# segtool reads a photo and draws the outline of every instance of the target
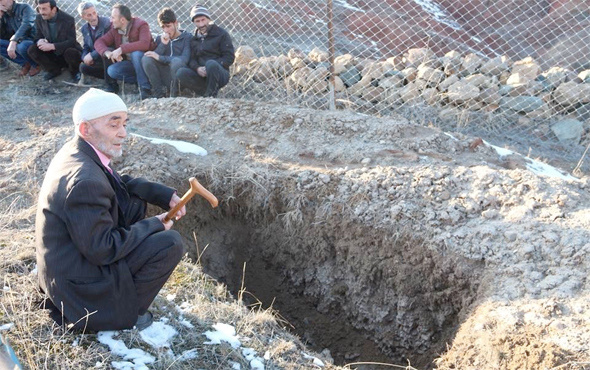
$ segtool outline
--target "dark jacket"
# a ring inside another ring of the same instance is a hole
[[[168,209],[174,189],[139,178],[121,177],[124,185],[120,185],[101,163],[96,153],[89,144],[77,136],[65,144],[56,155],[48,168],[39,196],[36,220],[36,241],[38,276],[41,289],[47,294],[55,306],[60,309],[68,322],[75,323],[81,320],[75,327],[93,330],[114,330],[132,327],[137,319],[138,303],[135,285],[125,257],[149,236],[165,229],[162,223],[157,217],[149,217],[130,225],[119,205],[116,189],[123,187],[127,190],[124,194],[132,194],[152,204]],[[85,315],[94,312],[86,322]]]
[[[157,47],[154,51],[159,55],[159,61],[165,64],[170,64],[172,58],[180,58],[187,66],[190,58],[190,46],[192,35],[185,31],[181,31],[181,33],[176,39],[168,41],[168,44],[163,44],[161,41],[161,36],[156,37],[156,43]]]
[[[41,39],[46,39],[55,45],[55,53],[58,55],[62,55],[67,48],[74,48],[81,51],[83,49],[76,39],[76,31],[74,18],[68,14],[58,9],[56,16],[56,28],[57,32],[56,40],[51,39],[49,26],[47,21],[42,18],[41,15],[37,15],[35,22],[36,30],[37,31],[34,40],[36,42]]]
[[[0,39],[20,42],[24,40],[33,40],[35,35],[35,21],[36,13],[30,5],[22,3],[17,3],[15,2],[10,13],[5,13],[0,20]]]
[[[95,61],[100,59],[99,53],[95,50],[94,43],[97,39],[101,37],[110,30],[111,26],[110,18],[106,17],[98,17],[98,24],[95,30],[94,37],[92,37],[91,29],[88,23],[84,24],[81,28],[81,32],[83,37],[83,43],[82,60],[87,54],[91,53],[92,57]]]
[[[123,54],[128,54],[135,51],[145,51],[152,50],[155,46],[150,31],[148,23],[142,19],[133,17],[131,21],[131,25],[128,34],[128,43],[122,45],[122,36],[117,29],[112,28],[104,35],[95,41],[94,45],[97,52],[102,56],[103,56],[106,51],[111,50],[111,51],[121,47]]]
[[[197,31],[195,31],[195,35],[191,41],[191,59],[190,57],[189,67],[194,70],[201,66],[205,66],[205,63],[209,60],[214,60],[220,63],[225,69],[229,69],[235,60],[234,49],[230,35],[223,29],[214,24],[213,24],[204,38],[197,36]]]

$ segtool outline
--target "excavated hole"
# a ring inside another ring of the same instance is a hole
[[[195,202],[186,218],[175,226],[193,246],[188,253],[196,261],[200,252],[200,260],[205,272],[226,284],[237,297],[243,284],[246,292],[242,298],[249,304],[261,303],[263,308],[271,306],[289,323],[287,327],[301,337],[310,347],[319,352],[327,347],[337,364],[364,361],[374,361],[413,366],[420,369],[433,368],[433,361],[447,348],[475,298],[484,264],[466,260],[448,253],[443,255],[428,247],[428,236],[412,233],[409,228],[379,228],[361,224],[345,217],[335,205],[319,223],[313,200],[302,202],[299,208],[287,207],[287,199],[293,200],[293,194],[283,193],[286,187],[262,198],[255,195],[256,189],[252,187],[213,211],[203,199]],[[195,247],[193,232],[198,242]]]

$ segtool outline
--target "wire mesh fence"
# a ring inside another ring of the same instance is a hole
[[[497,145],[511,148],[533,157],[547,159],[570,171],[577,164],[590,140],[590,0],[236,0],[208,0],[198,2],[210,9],[214,22],[230,32],[236,48],[236,62],[232,68],[232,80],[222,91],[220,96],[267,101],[287,102],[322,109],[334,106],[381,116],[400,113],[412,122],[481,137]],[[145,2],[137,0],[126,0],[133,14],[149,22],[153,33],[160,32],[156,19],[157,11],[166,6],[173,8],[186,31],[194,32],[188,15],[195,1],[182,0]],[[78,2],[58,1],[58,6],[81,21],[75,10]],[[103,0],[96,3],[100,14],[108,16],[115,1]]]

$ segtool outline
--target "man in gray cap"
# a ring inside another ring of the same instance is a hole
[[[225,30],[211,22],[211,16],[209,12],[205,7],[198,5],[191,9],[190,16],[192,21],[196,27],[195,35],[191,41],[191,56],[188,67],[177,69],[176,76],[181,88],[187,88],[199,95],[207,97],[216,97],[220,89],[229,82],[229,68],[233,63],[235,59],[234,50],[230,35]],[[172,95],[175,96],[176,91],[172,91]]]
[[[36,243],[39,286],[47,296],[44,307],[50,309],[52,318],[60,324],[72,324],[75,329],[87,331],[114,330],[136,327],[140,330],[152,324],[152,315],[147,309],[184,254],[182,240],[178,232],[171,230],[172,221],[165,222],[165,213],[145,219],[147,202],[165,209],[173,208],[180,200],[174,189],[144,179],[118,175],[110,166],[110,159],[121,156],[126,135],[127,107],[118,95],[91,88],[76,101],[73,111],[75,137],[64,145],[53,159],[48,169],[39,195],[36,219]],[[177,220],[187,212],[183,206],[176,215]]]

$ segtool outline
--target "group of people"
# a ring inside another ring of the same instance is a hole
[[[30,5],[9,0],[0,0],[0,69],[7,68],[6,59],[20,65],[19,76],[35,76],[43,70],[43,79],[50,80],[61,74],[67,68],[73,82],[77,84],[84,75],[104,80],[104,91],[118,93],[120,81],[138,85],[141,100],[150,97],[178,96],[184,88],[200,96],[215,97],[221,88],[229,82],[230,75],[229,70],[235,59],[232,41],[228,32],[213,23],[208,9],[199,5],[192,7],[189,18],[196,28],[194,35],[180,29],[178,20],[173,10],[169,8],[162,9],[157,16],[162,32],[154,41],[148,24],[145,20],[132,16],[131,10],[121,3],[112,7],[110,19],[99,15],[93,2],[80,3],[77,10],[85,23],[81,28],[83,46],[77,41],[75,19],[58,8],[55,0],[37,0],[37,15]]]

